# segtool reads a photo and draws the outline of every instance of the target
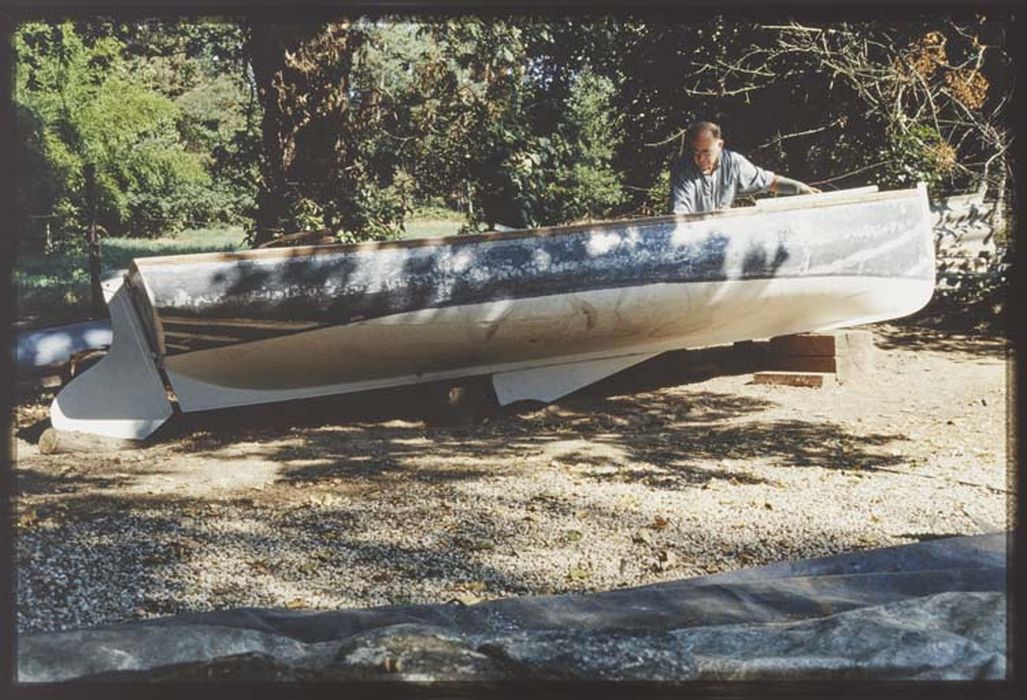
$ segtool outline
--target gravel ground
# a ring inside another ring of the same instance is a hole
[[[547,408],[508,410],[476,424],[441,426],[424,422],[409,389],[373,403],[351,398],[191,417],[147,449],[118,452],[42,456],[34,445],[45,422],[51,391],[25,398],[17,409],[17,625],[21,632],[78,628],[185,612],[248,606],[322,609],[492,598],[628,587],[796,559],[1011,528],[1012,482],[1007,473],[1007,344],[999,338],[957,336],[883,323],[874,327],[878,369],[861,380],[817,389],[755,385],[750,372],[709,376],[669,355]]]

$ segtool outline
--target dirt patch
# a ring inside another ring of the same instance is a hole
[[[819,389],[755,385],[749,371],[720,374],[670,353],[548,407],[522,407],[467,424],[439,425],[423,419],[429,404],[413,390],[192,416],[165,430],[162,440],[142,449],[115,453],[40,455],[35,444],[53,392],[29,396],[17,407],[18,623],[21,630],[63,629],[180,612],[242,606],[325,608],[442,601],[615,588],[937,537],[1006,530],[1013,496],[1007,468],[1007,345],[1001,338],[953,335],[894,325],[874,325],[878,368],[861,380]]]

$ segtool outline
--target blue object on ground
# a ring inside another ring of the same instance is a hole
[[[112,328],[108,319],[85,321],[59,326],[30,330],[17,334],[15,344],[16,368],[19,375],[36,374],[46,370],[54,370],[68,363],[73,354],[93,350],[99,350],[110,346],[112,339]]]

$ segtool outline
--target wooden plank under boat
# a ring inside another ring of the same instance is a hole
[[[868,323],[910,314],[925,305],[933,293],[935,277],[932,225],[925,187],[878,193],[875,187],[762,201],[758,206],[721,211],[467,236],[364,244],[299,247],[137,259],[131,264],[121,286],[108,300],[115,337],[109,356],[70,383],[55,399],[51,412],[54,427],[124,438],[144,438],[172,415],[165,382],[183,412],[264,403],[473,376],[490,375],[501,404],[526,399],[550,401],[664,351]]]

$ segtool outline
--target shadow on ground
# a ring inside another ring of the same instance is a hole
[[[776,405],[768,399],[707,391],[689,386],[718,375],[753,372],[754,354],[743,347],[669,353],[625,371],[550,406],[522,405],[500,410],[490,407],[481,382],[464,383],[464,396],[471,396],[469,415],[453,415],[452,386],[440,384],[179,416],[141,450],[143,467],[55,474],[54,463],[18,469],[18,492],[26,498],[60,494],[60,499],[44,499],[36,509],[37,521],[58,523],[45,533],[19,527],[19,538],[35,546],[33,560],[54,556],[46,542],[62,541],[61,553],[74,552],[88,562],[48,560],[48,570],[67,570],[79,577],[74,594],[83,599],[109,586],[123,568],[132,569],[139,588],[125,593],[132,599],[127,607],[164,615],[198,608],[181,578],[182,566],[199,568],[212,551],[237,560],[247,576],[265,577],[302,590],[331,592],[332,571],[360,571],[352,599],[403,602],[415,581],[443,587],[447,581],[484,582],[485,590],[519,594],[588,590],[588,583],[569,580],[564,587],[547,588],[524,575],[482,561],[480,543],[502,548],[514,539],[528,506],[555,516],[570,516],[582,506],[554,498],[523,503],[523,496],[499,495],[508,507],[488,516],[463,506],[449,529],[440,528],[434,541],[395,543],[385,535],[371,540],[360,526],[367,504],[359,497],[309,503],[295,499],[297,493],[339,492],[355,481],[386,499],[398,481],[444,485],[516,472],[520,458],[545,456],[554,470],[570,464],[582,481],[636,483],[655,490],[702,489],[715,479],[739,484],[766,483],[731,464],[768,456],[781,467],[871,472],[893,468],[904,459],[884,449],[908,440],[899,432],[855,435],[831,421],[765,420],[760,415]],[[269,496],[184,497],[180,494],[117,493],[141,475],[159,473],[166,458],[185,455],[217,459],[228,470],[251,458],[278,464],[276,485],[294,487],[288,504]],[[790,533],[768,550],[787,555],[831,554],[864,546],[840,533],[815,528],[801,534]],[[768,563],[742,533],[706,532],[706,546],[725,553],[735,566]],[[212,531],[201,524],[226,514],[273,523],[273,535],[236,530]],[[261,589],[217,590],[220,606],[267,604]],[[38,599],[53,595],[44,569],[18,582]],[[944,339],[895,331],[878,336],[878,343],[937,343]],[[416,505],[418,517],[434,524],[443,519],[441,496]],[[639,530],[650,525],[644,513],[612,511],[595,515],[623,519]],[[116,523],[117,537],[97,538],[92,524],[102,516]],[[302,562],[282,569],[266,552],[296,551]],[[27,440],[39,426],[22,427],[18,435]],[[682,387],[676,392],[651,393],[672,386]]]
[[[1005,358],[1009,349],[1009,344],[1006,338],[996,335],[951,332],[918,325],[913,322],[894,322],[874,327],[874,343],[877,348],[885,350],[901,349],[906,350],[964,354],[976,357],[986,357]]]
[[[783,466],[869,471],[897,464],[902,458],[879,451],[887,444],[907,440],[902,434],[851,434],[837,423],[794,420],[760,421],[755,417],[776,404],[762,398],[702,391],[684,391],[656,398],[652,392],[670,386],[687,386],[720,374],[750,372],[759,365],[758,354],[743,346],[668,353],[617,374],[551,405],[521,404],[499,409],[486,378],[461,384],[463,402],[453,405],[453,385],[435,384],[191,414],[179,414],[143,445],[189,453],[215,453],[226,462],[260,459],[281,464],[280,480],[295,483],[340,478],[387,479],[402,472],[405,478],[427,481],[466,480],[497,472],[495,464],[516,465],[516,459],[567,443],[553,454],[563,462],[599,469],[613,468],[617,474],[595,477],[643,482],[655,488],[676,488],[720,478],[752,479],[727,467],[709,468],[711,462],[771,457]],[[26,473],[20,486],[32,490],[59,487]],[[17,431],[22,440],[36,439],[45,420]],[[411,467],[415,460],[427,454],[436,468]],[[480,469],[467,467],[467,461],[489,463]],[[462,462],[459,467],[442,467],[446,461]]]
[[[705,391],[687,391],[654,397],[653,390],[698,383],[718,374],[750,372],[759,364],[758,354],[742,347],[668,353],[622,372],[551,405],[521,404],[499,410],[485,380],[463,384],[471,407],[446,405],[450,385],[441,384],[181,416],[161,438],[179,440],[183,450],[213,452],[234,444],[229,460],[266,459],[285,465],[278,478],[291,484],[358,477],[375,480],[395,477],[427,481],[466,480],[515,468],[517,459],[545,452],[562,462],[599,470],[594,478],[641,482],[651,487],[674,489],[724,477],[747,483],[752,477],[723,465],[711,469],[711,462],[771,457],[783,466],[870,471],[897,464],[902,457],[880,452],[882,447],[907,438],[900,434],[852,434],[836,423],[794,420],[760,421],[757,416],[776,405],[766,399]],[[285,439],[286,445],[267,444],[268,430]],[[427,454],[433,467],[412,466]]]

